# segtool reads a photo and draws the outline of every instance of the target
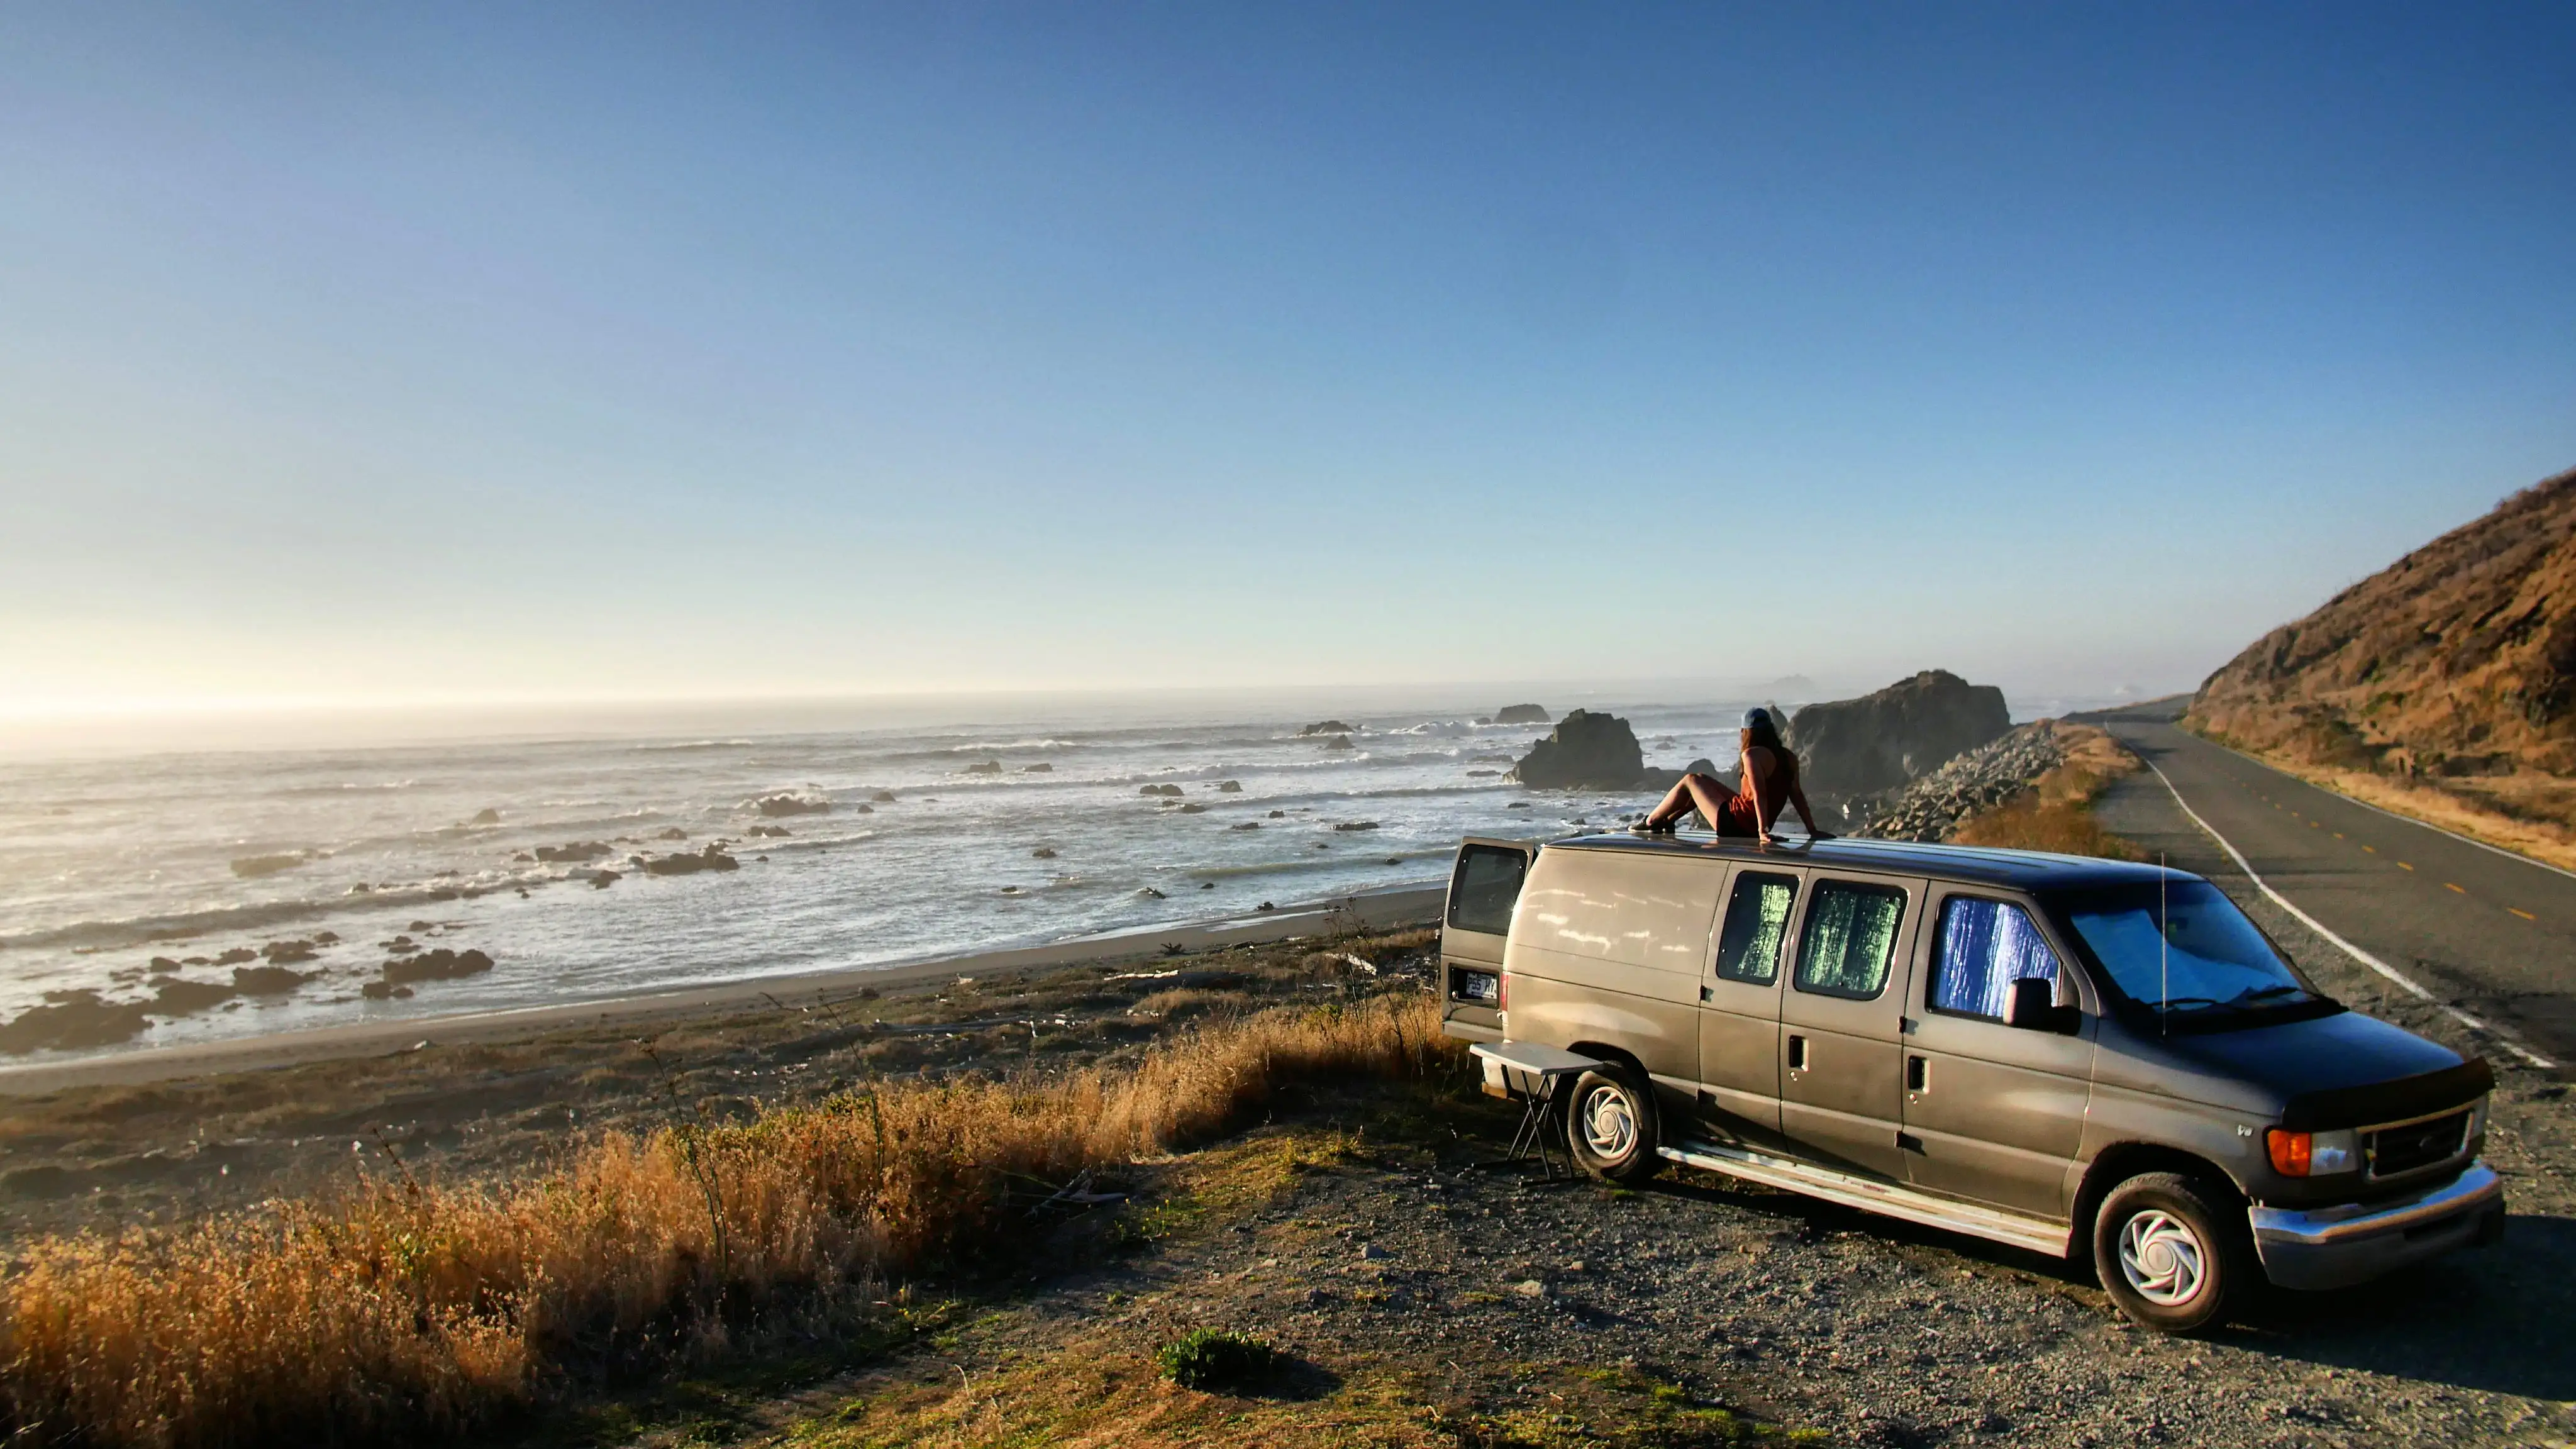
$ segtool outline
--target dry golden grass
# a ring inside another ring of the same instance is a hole
[[[453,1188],[398,1179],[335,1203],[291,1203],[173,1231],[39,1240],[0,1276],[0,1428],[32,1440],[158,1446],[421,1439],[447,1435],[539,1398],[566,1369],[646,1365],[720,1344],[726,1332],[768,1314],[844,1303],[871,1283],[1018,1251],[1031,1234],[1009,1192],[1207,1141],[1240,1122],[1278,1087],[1306,1079],[1429,1074],[1453,1057],[1429,997],[1379,998],[1351,1008],[1269,1012],[1174,1039],[1123,1075],[1086,1071],[1049,1079],[895,1084],[816,1107],[768,1112],[747,1125],[610,1136],[582,1149],[563,1170],[521,1185]]]
[[[2131,860],[2144,859],[2144,853],[2137,845],[2103,828],[2091,807],[2111,781],[2141,768],[2140,762],[2106,732],[2096,727],[2059,722],[2051,726],[2065,761],[2036,780],[2032,791],[2008,803],[1963,820],[1948,837],[1956,843]]]

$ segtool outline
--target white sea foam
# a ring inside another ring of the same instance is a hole
[[[0,1021],[39,1001],[46,990],[95,988],[113,1000],[140,995],[148,956],[197,957],[330,931],[345,939],[303,967],[331,973],[273,1006],[159,1022],[136,1047],[358,1020],[535,1005],[826,967],[863,966],[1251,911],[1258,903],[1436,877],[1460,834],[1543,830],[1600,807],[1594,794],[1506,811],[1527,793],[1470,772],[1544,727],[1484,727],[1415,712],[1352,718],[1356,749],[1328,750],[1298,722],[1251,720],[688,737],[638,743],[571,740],[37,762],[0,774]],[[409,1002],[349,1000],[385,959],[376,942],[434,920],[437,942],[489,951],[493,972],[423,985]],[[1735,704],[1687,709],[1628,709],[1657,764],[1730,758]],[[739,870],[653,876],[629,860],[696,851],[727,840]],[[761,818],[743,803],[782,792],[830,800],[831,812]],[[231,859],[299,850],[328,852],[270,876],[238,878]],[[597,841],[611,849],[590,862],[516,860],[538,848]],[[962,764],[1001,758],[1004,774],[962,777]],[[1139,796],[1144,784],[1179,784],[1181,798]],[[1023,774],[1015,767],[1050,755],[1051,773]]]

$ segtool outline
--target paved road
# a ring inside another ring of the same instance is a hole
[[[2301,912],[2454,1009],[2490,1026],[2504,1052],[2547,1058],[2564,1074],[2576,1060],[2576,876],[2474,844],[2328,792],[2182,731],[2166,719],[2126,712],[2099,721],[2161,772],[2183,804],[2240,854],[2253,873]],[[2163,835],[2174,865],[2207,874],[2234,873],[2233,863],[2197,830]]]

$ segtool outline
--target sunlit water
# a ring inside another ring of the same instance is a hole
[[[1298,733],[1302,719],[1091,721],[1079,728],[960,727],[689,739],[476,743],[400,748],[205,753],[15,764],[0,774],[0,1021],[65,990],[96,989],[110,1001],[145,999],[149,957],[193,958],[331,931],[344,939],[296,969],[323,973],[290,994],[244,998],[154,1024],[125,1050],[323,1025],[608,998],[659,988],[872,966],[1241,913],[1401,882],[1438,880],[1461,834],[1549,835],[1640,809],[1646,796],[1525,792],[1499,778],[1545,727],[1476,725],[1468,716],[1357,715],[1347,751]],[[1732,760],[1739,704],[1626,708],[1653,765]],[[494,957],[489,973],[420,984],[409,1001],[361,998],[400,934]],[[644,874],[628,858],[697,849],[727,840],[739,870],[670,877]],[[832,812],[763,819],[750,802],[781,791],[831,801]],[[609,842],[614,854],[583,866],[525,860],[538,846]],[[295,854],[303,861],[270,874],[237,874],[234,862]],[[229,982],[230,967],[187,966],[186,979]],[[1178,784],[1179,804],[1138,791]],[[754,824],[788,830],[785,838],[750,838]],[[606,889],[590,883],[601,866],[620,873]]]

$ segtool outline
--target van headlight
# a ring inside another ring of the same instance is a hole
[[[2301,1178],[2328,1175],[2355,1170],[2362,1164],[2358,1129],[2310,1132],[2273,1128],[2266,1133],[2267,1152],[2274,1170],[2284,1176]]]

